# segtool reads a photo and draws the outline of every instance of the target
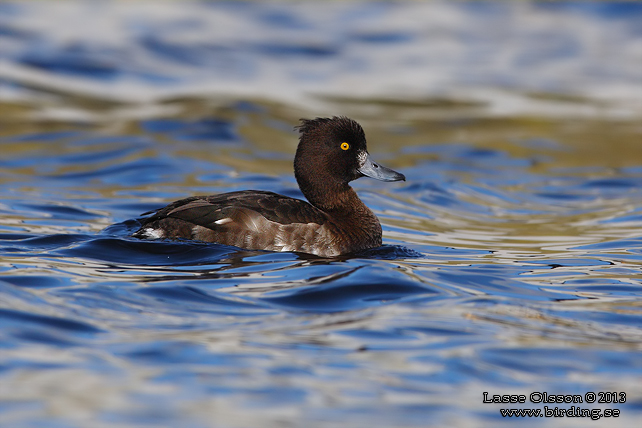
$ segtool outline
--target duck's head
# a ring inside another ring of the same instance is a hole
[[[300,133],[300,139],[294,162],[295,176],[301,190],[311,203],[323,209],[329,208],[336,205],[335,196],[349,189],[348,182],[364,176],[383,181],[395,181],[406,180],[404,175],[374,162],[367,151],[365,134],[361,126],[355,121],[346,117],[333,117],[331,118],[301,119],[301,125],[297,127]]]

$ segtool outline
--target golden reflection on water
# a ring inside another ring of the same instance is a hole
[[[31,104],[26,101],[0,101],[0,137],[33,133],[78,130],[90,130],[116,135],[136,135],[143,134],[138,121],[145,118],[166,118],[192,120],[214,117],[232,121],[238,128],[241,135],[259,149],[291,153],[296,147],[295,134],[288,130],[297,125],[300,118],[333,115],[348,115],[360,121],[366,130],[370,151],[395,152],[395,148],[459,142],[502,151],[519,158],[532,154],[533,148],[517,143],[531,139],[551,140],[560,144],[559,149],[542,147],[536,149],[548,156],[546,163],[535,162],[532,167],[536,172],[540,169],[601,166],[615,168],[639,164],[642,154],[642,147],[639,143],[642,130],[639,119],[614,119],[597,115],[591,117],[499,116],[494,115],[480,107],[474,112],[467,111],[469,104],[463,101],[440,99],[417,102],[370,100],[359,100],[363,105],[368,101],[369,110],[354,108],[350,100],[326,101],[320,109],[312,110],[265,100],[245,100],[257,106],[258,111],[239,114],[234,108],[239,100],[180,98],[142,105],[126,105],[99,100],[68,96],[56,101],[56,106],[96,112],[92,120],[83,121],[78,118],[61,119],[49,118],[41,114],[42,103]],[[410,163],[414,156],[397,155],[393,161],[401,165]],[[440,118],[434,113],[444,110],[453,111],[453,117]],[[120,115],[119,111],[135,111],[139,112],[137,117]],[[283,129],[277,129],[272,125],[279,122],[283,124]],[[423,111],[423,104],[430,106],[430,111]],[[21,150],[18,145],[8,150]]]

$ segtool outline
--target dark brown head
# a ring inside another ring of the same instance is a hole
[[[300,133],[300,139],[294,162],[294,170],[296,179],[302,192],[313,205],[325,210],[338,208],[342,193],[350,189],[349,182],[358,178],[365,176],[384,181],[394,181],[405,180],[404,175],[379,165],[372,161],[367,151],[365,134],[361,126],[355,121],[346,117],[333,117],[331,118],[301,119],[301,125],[297,127]]]

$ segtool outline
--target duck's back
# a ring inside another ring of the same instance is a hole
[[[158,211],[143,221],[141,228],[134,236],[148,239],[171,238],[180,238],[219,243],[249,249],[257,249],[273,251],[296,251],[328,256],[337,255],[343,250],[335,247],[335,228],[330,227],[327,214],[305,201],[288,197],[271,192],[249,190],[206,196],[196,196],[176,201]]]

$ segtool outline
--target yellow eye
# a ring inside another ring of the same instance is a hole
[[[347,150],[351,147],[350,146],[347,142],[343,142],[340,147],[341,147],[342,150]]]

